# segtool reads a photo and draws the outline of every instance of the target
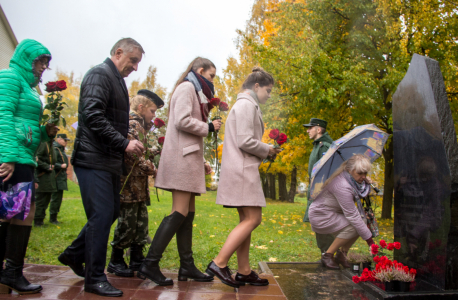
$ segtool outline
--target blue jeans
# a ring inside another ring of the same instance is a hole
[[[104,270],[106,265],[107,247],[111,226],[118,217],[120,208],[120,176],[105,171],[78,167],[73,167],[78,179],[85,212],[88,220],[78,236],[64,252],[66,255],[76,263],[85,263],[85,284],[91,284],[107,280]]]

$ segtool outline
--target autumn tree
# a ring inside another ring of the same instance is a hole
[[[255,37],[247,35],[242,36],[253,49],[253,57],[277,79],[280,90],[280,106],[275,108],[288,135],[294,137],[303,134],[302,124],[308,122],[310,117],[320,117],[329,121],[329,132],[334,138],[338,138],[358,125],[373,123],[392,134],[391,97],[406,71],[414,52],[439,60],[453,109],[457,107],[458,45],[457,38],[458,22],[456,4],[452,1],[438,1],[357,0],[341,1],[335,0],[279,1],[271,0],[267,4],[263,30]],[[385,178],[382,217],[391,218],[393,187],[393,143],[389,140],[383,153],[385,161]],[[310,147],[305,140],[296,139],[298,149]]]

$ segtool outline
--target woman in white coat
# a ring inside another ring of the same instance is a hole
[[[243,87],[244,91],[238,95],[237,100],[230,112],[226,122],[224,144],[222,158],[221,174],[216,203],[228,207],[237,208],[239,214],[240,222],[231,232],[217,257],[209,264],[206,273],[216,276],[224,283],[237,288],[240,284],[267,285],[270,283],[266,279],[262,279],[250,268],[249,259],[249,252],[251,237],[251,232],[262,222],[262,207],[266,207],[266,201],[263,192],[259,172],[261,161],[269,156],[274,158],[281,150],[261,142],[264,131],[264,125],[259,104],[265,104],[269,97],[275,81],[272,76],[261,68],[256,67],[244,82]],[[235,251],[237,251],[238,267],[238,272],[234,280],[227,265],[228,261]]]
[[[172,192],[173,201],[171,214],[163,219],[155,234],[147,256],[137,272],[137,276],[143,279],[147,278],[159,285],[172,285],[173,281],[162,274],[159,267],[159,262],[168,244],[176,233],[177,239],[177,246],[180,258],[179,281],[185,281],[189,278],[198,281],[210,281],[214,278],[201,272],[195,266],[192,254],[192,231],[195,212],[195,196],[206,192],[205,181],[205,174],[210,174],[212,170],[209,164],[206,164],[203,155],[203,139],[212,131],[219,130],[222,121],[216,120],[211,123],[207,123],[209,111],[208,103],[214,93],[213,80],[217,70],[211,60],[197,57],[188,67],[176,83],[169,105],[168,125],[155,183],[156,187]]]

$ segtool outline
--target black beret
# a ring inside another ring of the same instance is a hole
[[[140,95],[144,96],[148,98],[154,102],[158,108],[160,108],[164,106],[164,102],[158,95],[151,91],[146,89],[140,89],[137,94]]]

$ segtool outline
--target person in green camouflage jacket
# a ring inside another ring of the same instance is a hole
[[[40,181],[38,189],[36,191],[36,211],[34,221],[34,226],[43,226],[47,208],[48,208],[53,193],[57,192],[55,164],[57,159],[56,154],[52,145],[52,141],[45,142],[42,142],[39,147],[36,155],[38,159],[37,164],[37,170],[39,181]]]
[[[27,39],[19,43],[10,61],[9,68],[0,71],[0,189],[4,190],[22,183],[33,182],[34,174],[34,167],[36,167],[35,154],[41,140],[45,141],[56,135],[58,129],[54,124],[40,125],[43,111],[43,105],[35,88],[40,81],[43,73],[48,68],[51,57],[49,50],[36,40]],[[30,294],[38,292],[43,288],[39,285],[30,283],[23,275],[24,258],[26,253],[35,211],[35,187],[32,183],[32,197],[27,217],[23,220],[14,217],[8,220],[0,220],[0,256],[2,261],[0,265],[0,293],[8,293],[13,289],[20,294]],[[5,267],[3,270],[3,260],[5,260]]]
[[[58,214],[62,203],[63,196],[63,192],[68,190],[67,182],[67,178],[68,158],[65,152],[65,148],[69,140],[66,134],[58,134],[56,139],[53,144],[53,146],[56,156],[55,170],[56,174],[56,187],[57,191],[52,193],[51,198],[49,211],[50,215],[50,223],[58,225],[60,223],[57,219]]]
[[[148,177],[156,175],[156,169],[153,163],[153,156],[146,158],[143,156],[138,159],[135,155],[125,152],[124,159],[127,172],[131,172],[130,177],[125,176],[121,176],[121,185],[123,188],[120,199],[120,212],[112,243],[112,255],[108,266],[107,271],[123,277],[132,277],[135,271],[137,271],[144,259],[142,252],[148,238],[148,218],[147,203],[149,203],[150,197],[148,185]],[[164,102],[154,93],[148,90],[140,90],[137,95],[130,100],[130,108],[128,138],[130,140],[138,140],[143,142],[153,125],[152,120],[155,116],[156,110],[164,105]],[[128,267],[123,258],[124,250],[130,247],[130,262]],[[139,136],[143,135],[143,139]]]
[[[326,131],[327,123],[326,121],[321,119],[315,118],[311,118],[309,124],[302,125],[307,128],[307,133],[309,134],[309,138],[313,140],[313,149],[311,154],[309,160],[308,170],[309,180],[311,180],[312,172],[314,164],[318,162],[328,150],[331,145],[333,141],[332,139]],[[321,253],[325,253],[334,240],[333,236],[329,234],[320,234],[316,233],[316,237],[317,245],[321,252]],[[313,202],[310,198],[310,181],[307,196],[307,206],[303,221],[305,222],[309,222],[308,214],[309,208],[312,202]]]

